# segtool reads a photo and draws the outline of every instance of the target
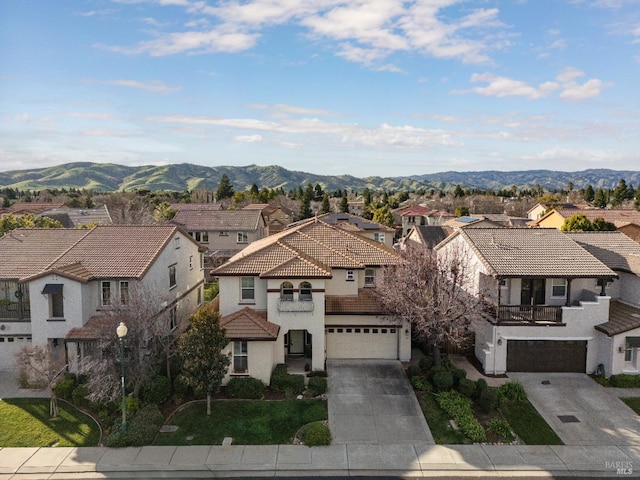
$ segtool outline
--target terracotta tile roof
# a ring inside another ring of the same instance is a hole
[[[16,229],[0,238],[0,278],[7,279],[21,279],[38,273],[49,267],[54,261],[83,237],[91,231],[86,230],[52,229]]]
[[[65,338],[66,341],[87,341],[108,338],[115,336],[116,329],[119,324],[120,320],[116,315],[98,315],[90,318],[84,326],[70,329]]]
[[[49,203],[43,202],[39,203],[33,202],[17,202],[10,206],[11,207],[6,208],[6,212],[11,214],[18,215],[25,214],[29,213],[38,214],[50,209],[55,208],[64,208],[64,203]]]
[[[182,225],[187,231],[253,231],[257,230],[263,221],[261,210],[215,210],[211,209],[201,210],[195,209],[192,204],[188,209],[180,209],[173,218],[173,222]]]
[[[382,304],[376,296],[374,289],[358,289],[358,296],[332,295],[325,295],[325,315],[338,315],[342,314],[351,315],[361,314],[366,315],[385,314]]]
[[[640,244],[634,241],[620,232],[579,232],[566,234],[579,244],[611,269],[628,272],[640,275]]]
[[[366,219],[362,217],[348,213],[327,213],[318,216],[318,219],[326,223],[337,226],[346,230],[353,231],[374,232],[379,231],[384,232],[395,233],[395,229],[386,226]]]
[[[361,269],[368,266],[392,264],[398,262],[399,257],[393,250],[380,243],[313,219],[309,221],[252,243],[226,263],[212,272],[213,275],[257,275],[273,278],[296,276],[331,277],[331,268],[354,269]]]
[[[119,225],[117,226],[98,226],[91,230],[69,229],[17,229],[0,239],[0,278],[16,278],[24,280],[47,273],[58,272],[63,275],[85,281],[92,278],[141,278],[163,249],[180,229],[172,225],[145,226],[133,225]],[[198,244],[184,233],[184,241]]]
[[[248,210],[257,210],[262,211],[266,209],[270,205],[267,203],[256,204],[249,204],[242,208]]]
[[[614,272],[562,232],[552,228],[537,229],[521,228],[470,228],[461,229],[437,246],[438,251],[459,235],[474,249],[480,259],[493,275],[501,277],[548,278],[592,278],[615,277]]]
[[[627,209],[597,209],[564,208],[555,210],[555,211],[565,219],[577,214],[585,215],[588,219],[592,221],[597,218],[603,218],[605,221],[613,223],[617,226],[626,225],[624,224],[632,223],[640,225],[640,211]]]
[[[177,211],[183,210],[184,211],[190,210],[205,211],[218,211],[222,209],[222,205],[218,203],[174,203],[170,206]]]
[[[429,216],[434,210],[429,208],[418,205],[412,205],[404,208],[398,212],[403,216]]]
[[[279,332],[280,326],[266,320],[267,312],[259,312],[250,308],[246,307],[244,309],[223,317],[219,321],[221,327],[225,329],[225,337],[231,340],[276,340]]]
[[[609,320],[608,322],[595,326],[596,329],[610,336],[613,336],[640,327],[640,308],[636,307],[616,301],[610,301]]]

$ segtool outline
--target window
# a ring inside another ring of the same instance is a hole
[[[220,231],[219,234],[219,236],[228,236],[228,232],[226,231]]]
[[[248,234],[245,232],[237,232],[237,243],[248,243]]]
[[[177,235],[174,239],[174,243],[175,249],[179,249],[180,247],[180,237],[178,236]]]
[[[204,243],[208,243],[209,241],[209,237],[208,232],[202,232],[202,240],[200,240]]]
[[[64,311],[63,298],[62,291],[58,293],[54,293],[50,295],[50,305],[51,309],[50,312],[52,318],[64,318]]]
[[[311,301],[312,299],[312,287],[310,283],[308,282],[301,282],[299,286],[299,300],[304,301]]]
[[[200,269],[203,269],[204,267],[204,253],[200,253],[199,255],[200,261]]]
[[[233,341],[233,368],[234,372],[246,372],[248,369],[248,345],[246,341]]]
[[[378,242],[383,243],[385,242],[385,234],[383,233],[374,233],[374,240]]]
[[[121,281],[120,284],[120,301],[121,305],[128,305],[129,303],[129,282],[127,281]]]
[[[169,282],[170,288],[172,288],[176,287],[177,283],[176,282],[176,264],[169,266]]]
[[[189,256],[189,269],[192,270],[193,268],[193,255]]]
[[[566,295],[566,291],[567,281],[564,279],[552,279],[552,297],[565,297]]]
[[[375,285],[375,270],[371,268],[367,268],[369,269],[365,269],[364,283],[365,287],[374,287]]]
[[[626,340],[625,343],[624,359],[627,363],[628,362],[632,361],[633,351],[633,349],[628,340]]]
[[[255,294],[254,277],[242,277],[241,282],[241,301],[251,301],[255,300]]]
[[[103,281],[102,283],[101,281],[101,302],[102,306],[107,306],[111,305],[111,282],[107,281]]]
[[[170,311],[169,326],[170,330],[174,330],[177,326],[178,325],[177,316],[177,306],[173,306]]]
[[[286,281],[281,284],[281,294],[280,296],[281,300],[289,301],[293,301],[293,284],[290,282]]]
[[[354,281],[355,279],[355,275],[353,270],[347,270],[346,275],[346,281]]]

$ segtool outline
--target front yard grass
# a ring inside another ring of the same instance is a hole
[[[511,401],[506,401],[500,408],[500,410],[513,430],[522,440],[526,445],[563,445],[563,443],[554,431],[540,415],[527,399],[519,402]]]
[[[326,420],[328,415],[326,401],[318,400],[253,401],[247,400],[227,401],[212,401],[210,417],[206,415],[206,406],[204,402],[195,403],[186,407],[168,422],[179,427],[176,432],[159,434],[154,445],[220,445],[225,437],[233,437],[233,444],[246,445],[273,444],[290,444],[299,427],[312,422]]]
[[[621,398],[621,400],[633,410],[636,414],[640,415],[640,397],[629,397],[627,398]]]
[[[49,398],[13,398],[0,400],[0,447],[21,447],[78,446],[82,447],[97,446],[100,440],[100,430],[95,421],[74,407],[59,400],[59,415],[55,418],[49,418]]]

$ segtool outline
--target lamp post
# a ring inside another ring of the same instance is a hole
[[[122,430],[126,430],[126,403],[125,380],[125,368],[124,345],[124,341],[127,334],[128,330],[124,322],[120,322],[119,326],[117,327],[116,332],[120,342],[120,353],[121,375],[122,403]]]

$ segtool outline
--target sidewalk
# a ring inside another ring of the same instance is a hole
[[[99,447],[73,448],[0,448],[0,480],[40,479],[159,478],[197,478],[267,476],[354,476],[358,475],[415,477],[496,476],[507,478],[521,476],[544,478],[563,476],[622,477],[640,477],[640,446],[608,447],[457,445],[450,446],[418,444],[397,445],[335,445],[323,447],[310,447],[291,445],[227,446],[150,446],[115,449]],[[625,474],[617,469],[627,469]]]

